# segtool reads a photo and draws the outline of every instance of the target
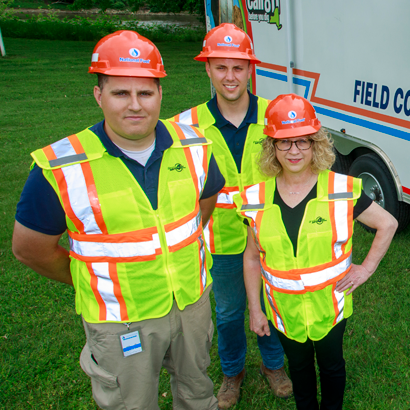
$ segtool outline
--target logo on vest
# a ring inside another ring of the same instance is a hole
[[[262,145],[263,142],[265,138],[261,138],[258,140],[253,142],[254,144],[258,144]]]
[[[186,167],[179,163],[178,163],[173,167],[168,167],[169,170],[172,171],[176,170],[178,172],[182,172]]]
[[[327,222],[327,220],[319,216],[314,220],[312,220],[308,222],[313,224],[315,223],[319,225],[324,224],[322,223]]]

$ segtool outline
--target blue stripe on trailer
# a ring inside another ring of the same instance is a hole
[[[287,75],[280,74],[274,73],[260,69],[256,69],[256,73],[259,75],[285,82],[287,82]]]
[[[279,74],[264,70],[258,68],[257,70],[256,68],[256,74],[266,77],[285,82],[287,82],[287,75]],[[294,84],[306,87],[305,90],[304,94],[304,98],[308,98],[309,94],[310,86],[310,82],[311,81],[293,77],[293,82]]]
[[[293,81],[293,83],[297,85],[300,85],[306,87],[305,89],[304,98],[308,99],[310,86],[310,81],[301,79],[299,78],[295,78],[294,76]]]
[[[330,110],[319,106],[314,106],[317,113],[349,123],[356,125],[389,135],[405,140],[410,141],[410,133],[393,128],[366,120],[349,115]]]

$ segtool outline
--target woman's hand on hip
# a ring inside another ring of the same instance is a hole
[[[270,331],[269,324],[268,320],[266,316],[262,311],[262,310],[257,311],[259,312],[250,312],[250,327],[251,331],[255,332],[258,336],[266,336],[264,335],[270,336],[271,332]]]
[[[348,289],[350,290],[345,294],[348,295],[369,279],[372,274],[362,265],[358,265],[352,264],[351,268],[344,278],[337,282],[335,290],[339,292],[342,292]]]

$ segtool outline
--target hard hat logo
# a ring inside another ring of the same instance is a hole
[[[139,57],[140,53],[140,51],[136,48],[132,48],[129,50],[129,54],[133,57],[135,57],[133,58]]]
[[[145,60],[141,58],[133,58],[125,57],[127,58],[121,57],[119,57],[119,61],[121,62],[134,63],[139,63],[150,64],[150,61],[152,60]]]
[[[297,113],[294,111],[289,111],[288,116],[291,120],[295,119],[297,117]]]
[[[217,46],[220,47],[232,47],[239,48],[240,46],[239,44],[229,43],[217,43]]]
[[[292,124],[305,122],[306,119],[304,118],[300,119],[298,119],[283,121],[282,122],[283,125],[288,124]]]
[[[225,35],[224,40],[226,43],[231,43],[232,41],[232,37],[228,36],[226,36]]]

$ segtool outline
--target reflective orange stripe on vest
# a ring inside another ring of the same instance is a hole
[[[152,227],[132,232],[121,234],[102,235],[96,234],[82,234],[75,232],[69,231],[71,254],[76,259],[86,262],[113,262],[117,263],[124,262],[133,262],[153,260],[162,253],[157,227]]]
[[[305,293],[309,291],[320,290],[340,279],[347,273],[351,266],[352,260],[352,254],[350,252],[343,257],[339,259],[337,265],[333,261],[326,264],[306,269],[297,269],[286,271],[273,270],[267,267],[263,260],[261,261],[262,269],[262,273],[268,283],[276,290],[283,293]]]
[[[90,284],[95,297],[99,306],[99,321],[129,321],[126,305],[121,290],[117,273],[117,267],[116,263],[107,263],[95,262],[93,263],[87,263],[86,265],[91,277]]]
[[[250,187],[241,192],[243,204],[241,209],[247,212],[242,212],[242,214],[250,218],[251,218],[250,227],[252,231],[252,235],[255,241],[256,245],[261,253],[266,253],[261,246],[259,238],[259,233],[256,227],[256,221],[259,225],[262,217],[264,213],[255,210],[264,208],[265,196],[265,183],[261,183],[257,184]],[[252,209],[252,211],[247,211],[245,209]]]
[[[174,127],[181,142],[182,146],[189,144],[189,151],[185,149],[185,153],[189,166],[192,175],[196,175],[196,180],[197,198],[199,200],[204,188],[206,180],[206,176],[208,171],[207,152],[207,146],[195,145],[190,144],[201,144],[207,140],[202,135],[198,130],[198,129],[192,126],[179,123],[171,122],[171,125]]]
[[[348,223],[349,217],[352,217],[354,204],[353,201],[337,201],[337,199],[352,197],[353,193],[353,177],[339,174],[330,173],[328,190],[329,194],[329,214],[334,216],[331,220],[333,235],[332,241],[333,251],[333,259],[337,259],[343,254],[347,240],[352,234],[352,225]]]
[[[81,233],[103,234],[107,234],[107,229],[103,219],[92,173],[91,168],[88,162],[82,163],[60,168],[53,170],[54,175],[60,190],[67,215]],[[87,159],[86,155],[82,146],[76,135],[72,135],[45,148],[43,150],[51,166],[57,166],[66,165]],[[84,194],[78,198],[75,189],[80,188]],[[76,201],[69,200],[75,197]],[[87,218],[83,217],[87,214]]]

